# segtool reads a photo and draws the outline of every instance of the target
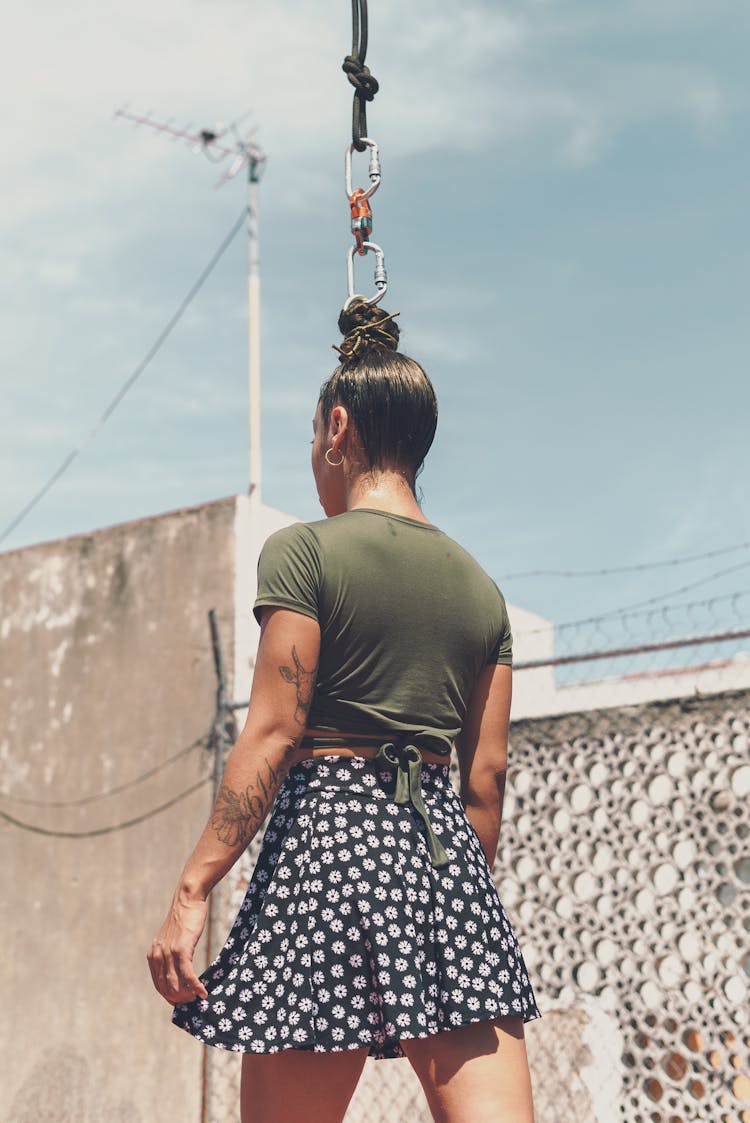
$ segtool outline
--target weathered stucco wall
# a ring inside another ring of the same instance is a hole
[[[210,732],[214,712],[215,680],[207,619],[208,609],[217,609],[229,679],[233,669],[236,499],[231,499],[56,542],[0,555],[0,814],[55,832],[83,832],[114,826],[157,807],[199,782],[211,766],[209,749],[199,744],[146,781],[98,801],[54,808],[48,803],[80,799],[130,782]],[[199,1122],[202,1051],[192,1039],[169,1025],[169,1008],[153,991],[144,954],[166,911],[176,878],[209,813],[211,789],[207,782],[187,798],[138,825],[85,839],[35,833],[2,819],[2,964],[0,975],[4,1006],[0,1043],[4,1075],[0,1085],[0,1118],[11,1123],[138,1123]]]

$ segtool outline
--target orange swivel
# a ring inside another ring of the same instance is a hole
[[[357,244],[357,252],[362,256],[366,255],[367,251],[362,244],[368,240],[373,228],[372,211],[364,189],[358,187],[349,197],[351,212],[351,228]]]

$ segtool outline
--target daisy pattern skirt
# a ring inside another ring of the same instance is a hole
[[[303,759],[290,768],[277,794],[244,902],[222,950],[201,976],[209,997],[174,1006],[173,1023],[206,1044],[239,1052],[272,1053],[285,1049],[332,1052],[368,1047],[373,1059],[403,1058],[400,1038],[419,1038],[499,1016],[520,1016],[525,1022],[541,1017],[521,951],[497,892],[481,843],[449,778],[449,764],[422,762],[422,794],[429,818],[450,859],[441,869],[431,865],[424,823],[410,803],[394,804],[396,771],[370,758],[330,755]]]

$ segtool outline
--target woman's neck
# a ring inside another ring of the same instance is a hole
[[[401,473],[384,470],[379,472],[374,476],[365,473],[347,481],[346,488],[346,509],[369,508],[403,516],[427,523],[428,521],[423,514],[408,483]]]

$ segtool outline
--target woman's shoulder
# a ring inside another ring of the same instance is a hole
[[[320,554],[320,545],[318,537],[315,531],[315,523],[298,521],[287,525],[272,532],[265,540],[260,553],[260,562],[267,564],[278,564],[287,559],[292,561],[301,557],[313,558]]]
[[[484,583],[502,598],[502,593],[495,581],[484,567],[470,550],[460,542],[446,533],[442,532],[445,540],[449,543],[455,556],[461,559],[469,572],[473,573],[476,579]]]

